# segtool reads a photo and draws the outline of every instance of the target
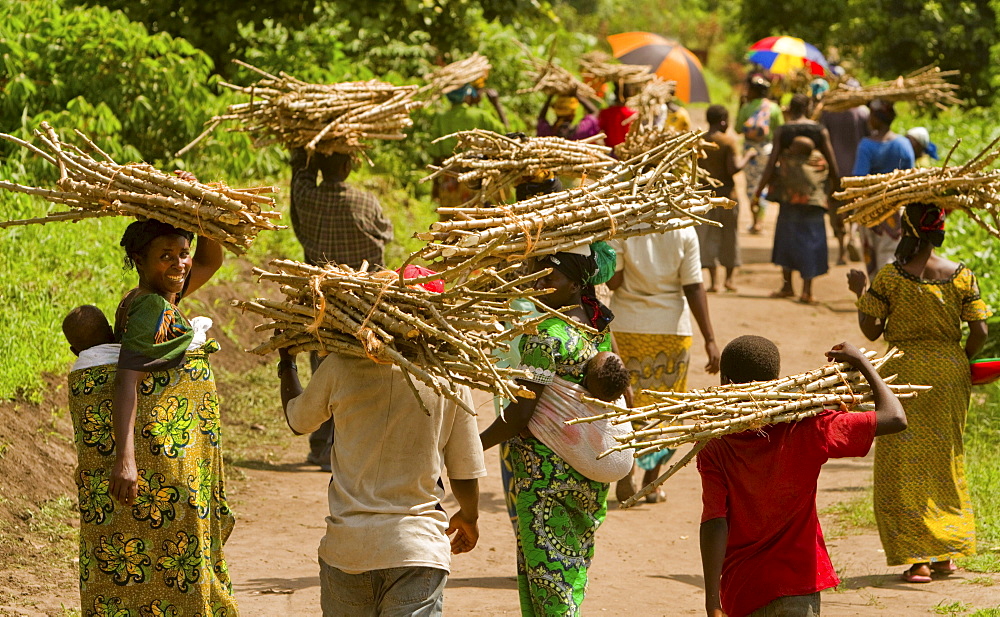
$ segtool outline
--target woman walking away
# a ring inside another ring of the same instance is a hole
[[[613,316],[595,297],[593,286],[607,280],[614,271],[614,257],[608,246],[598,242],[594,250],[583,247],[584,254],[561,252],[538,259],[537,268],[552,268],[552,272],[536,282],[536,288],[555,290],[539,299],[550,307],[562,310],[571,320],[552,317],[539,324],[537,333],[524,335],[519,344],[520,366],[535,376],[529,381],[520,381],[521,386],[535,393],[535,398],[517,398],[481,435],[484,451],[504,441],[509,446],[514,476],[513,499],[516,508],[518,577],[521,613],[525,617],[579,616],[588,580],[588,569],[594,554],[594,535],[606,516],[609,484],[589,479],[535,437],[527,427],[542,393],[555,377],[580,385],[586,376],[587,363],[598,353],[611,350],[611,338],[607,326]],[[585,324],[598,331],[593,334],[577,325]]]
[[[988,338],[986,320],[992,313],[980,297],[975,275],[963,265],[952,262],[933,253],[944,239],[944,213],[934,206],[917,203],[907,205],[902,218],[902,236],[895,253],[896,261],[881,268],[866,292],[866,275],[853,269],[848,276],[849,287],[858,297],[858,318],[862,332],[872,341],[883,337],[906,354],[885,364],[885,374],[898,374],[900,383],[928,384],[934,387],[918,397],[902,401],[910,424],[906,432],[877,438],[874,465],[874,510],[888,566],[909,565],[902,578],[909,583],[930,582],[933,575],[946,575],[956,570],[953,559],[975,553],[975,523],[964,470],[963,435],[971,390],[969,362]],[[963,321],[968,322],[970,333],[963,349],[961,342]]]
[[[201,236],[193,256],[190,249],[192,234],[154,220],[131,223],[122,237],[126,265],[138,271],[138,286],[126,294],[116,312],[114,334],[121,347],[112,395],[85,408],[77,436],[86,447],[78,471],[81,518],[80,549],[81,604],[84,615],[195,615],[235,617],[238,613],[222,548],[235,523],[226,499],[220,443],[219,403],[208,354],[218,350],[216,342],[197,333],[178,310],[177,302],[206,283],[223,262],[221,245]],[[84,392],[93,385],[85,380],[70,387]]]
[[[607,285],[616,292],[611,303],[616,315],[614,332],[619,354],[630,374],[633,395],[630,406],[639,406],[655,402],[653,398],[640,392],[644,389],[659,391],[685,391],[692,344],[691,314],[695,318],[704,339],[707,363],[704,369],[710,373],[718,373],[720,356],[714,338],[702,276],[698,235],[692,228],[685,228],[615,241],[618,271]],[[637,464],[644,469],[643,486],[658,477],[660,467],[674,453],[670,448],[638,458]],[[636,493],[631,474],[616,485],[616,497],[621,503]],[[656,491],[645,497],[649,504],[665,499],[663,491]]]
[[[802,93],[792,96],[788,121],[778,129],[775,139],[776,144],[757,190],[756,199],[765,186],[771,186],[769,193],[780,206],[775,232],[771,262],[782,267],[783,283],[782,288],[770,295],[776,298],[794,297],[792,271],[798,271],[803,281],[800,302],[810,304],[815,302],[812,292],[812,279],[828,272],[828,254],[825,219],[828,197],[839,183],[839,175],[828,132],[823,126],[808,117],[811,99]]]

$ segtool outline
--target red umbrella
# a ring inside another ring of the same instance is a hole
[[[623,63],[649,66],[651,71],[665,79],[675,81],[677,85],[675,95],[684,102],[710,102],[707,86],[703,75],[701,62],[694,54],[677,42],[648,32],[629,32],[607,36],[607,39],[611,46],[615,57]]]

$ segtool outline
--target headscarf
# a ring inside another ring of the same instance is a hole
[[[944,241],[945,213],[940,208],[926,203],[910,203],[905,207],[902,219],[901,228],[902,236],[895,252],[897,261],[902,264],[906,264],[918,251],[922,242],[926,242],[935,247],[940,247]]]
[[[465,85],[457,89],[451,91],[446,94],[446,96],[450,102],[457,104],[463,102],[466,97],[476,97],[477,90],[470,84],[465,84]]]
[[[614,249],[604,241],[538,258],[540,262],[557,270],[570,280],[581,285],[581,305],[587,310],[590,324],[598,330],[603,332],[614,318],[612,311],[598,300],[594,286],[606,282],[613,276],[616,268],[616,255]]]
[[[567,116],[574,115],[580,104],[578,99],[574,96],[568,95],[561,95],[556,97],[552,105],[553,110],[557,116]]]
[[[810,89],[813,98],[817,99],[823,96],[830,88],[829,82],[822,78],[816,78],[810,82]]]

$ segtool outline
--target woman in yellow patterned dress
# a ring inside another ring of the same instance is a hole
[[[886,374],[898,374],[900,383],[931,384],[932,390],[904,402],[909,427],[905,432],[876,439],[874,470],[874,510],[888,566],[909,565],[902,579],[912,583],[930,582],[932,574],[949,574],[956,569],[952,558],[975,553],[975,523],[964,470],[963,436],[971,389],[969,359],[979,351],[988,336],[985,320],[992,314],[981,299],[974,274],[966,268],[934,254],[933,248],[942,244],[944,233],[944,214],[937,207],[921,204],[909,204],[903,217],[903,236],[896,251],[896,261],[880,269],[867,292],[864,272],[851,270],[848,287],[856,294],[860,328],[871,341],[884,335],[886,342],[901,349],[905,355],[885,365]],[[961,342],[963,321],[970,323],[970,334],[963,349]]]
[[[195,348],[193,330],[177,309],[176,302],[205,283],[223,263],[221,245],[202,236],[193,257],[190,250],[192,234],[153,220],[131,223],[122,238],[126,265],[138,270],[138,286],[126,294],[115,315],[115,338],[122,344],[117,366],[104,365],[72,373],[70,379],[79,461],[77,473],[81,515],[80,568],[81,603],[83,616],[148,617],[235,617],[238,613],[222,548],[235,522],[226,500],[223,477],[218,398],[207,354],[219,349],[212,339]]]

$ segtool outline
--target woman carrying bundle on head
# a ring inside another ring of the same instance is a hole
[[[536,133],[538,137],[556,136],[571,140],[582,140],[592,137],[600,132],[597,114],[598,110],[592,101],[587,98],[574,95],[549,95],[539,114]],[[585,113],[579,122],[575,122],[578,109],[582,104]],[[547,116],[550,107],[555,114],[555,123],[550,123]]]
[[[112,399],[97,401],[83,416],[78,437],[88,447],[78,469],[81,520],[80,547],[81,602],[84,614],[203,615],[235,617],[238,613],[222,548],[235,523],[226,499],[220,443],[219,404],[208,354],[218,350],[217,342],[205,337],[204,317],[189,323],[178,310],[180,300],[206,283],[223,263],[222,247],[216,242],[200,235],[193,255],[190,247],[193,234],[154,220],[132,222],[122,237],[126,267],[138,270],[138,285],[125,295],[115,314],[114,337],[121,345]]]
[[[862,332],[873,342],[883,335],[887,342],[903,351],[904,355],[885,364],[885,374],[898,374],[900,383],[928,384],[934,388],[918,397],[902,401],[910,424],[905,432],[876,439],[874,470],[874,509],[888,566],[910,565],[902,579],[914,583],[930,582],[932,575],[947,575],[956,569],[953,558],[975,554],[975,523],[964,470],[963,436],[971,389],[969,361],[981,348],[987,337],[986,319],[992,314],[980,297],[975,275],[962,264],[957,264],[935,254],[944,237],[944,212],[930,204],[910,203],[902,216],[902,235],[895,253],[896,261],[881,268],[866,291],[867,278],[861,270],[852,270],[848,276],[849,287],[858,297],[858,318]],[[962,342],[962,321],[969,323],[970,333],[963,349]]]
[[[839,172],[827,129],[809,117],[811,99],[803,94],[797,94],[792,97],[786,122],[776,130],[774,146],[763,175],[754,195],[757,200],[766,186],[771,200],[779,203],[780,208],[776,224],[771,261],[782,268],[783,284],[779,290],[770,295],[774,298],[786,298],[795,296],[791,272],[798,271],[802,279],[802,291],[799,301],[808,304],[815,302],[812,292],[812,279],[829,271],[825,216],[829,196],[839,184]]]
[[[594,553],[594,534],[606,515],[609,480],[597,481],[583,474],[528,429],[541,399],[557,379],[578,386],[585,385],[591,359],[613,347],[608,327],[613,315],[594,295],[594,285],[604,282],[614,273],[614,252],[606,243],[599,244],[537,258],[536,269],[552,268],[552,272],[536,282],[536,289],[554,289],[539,300],[571,317],[568,321],[553,316],[539,324],[536,334],[524,334],[519,343],[520,367],[533,375],[530,381],[521,381],[521,385],[535,393],[535,398],[520,398],[510,403],[492,425],[481,434],[484,451],[503,442],[509,447],[514,476],[512,500],[516,511],[518,582],[522,615],[541,616],[579,615],[587,584],[587,572]],[[592,334],[577,324],[584,324],[598,331]],[[621,378],[621,391],[627,380]]]

